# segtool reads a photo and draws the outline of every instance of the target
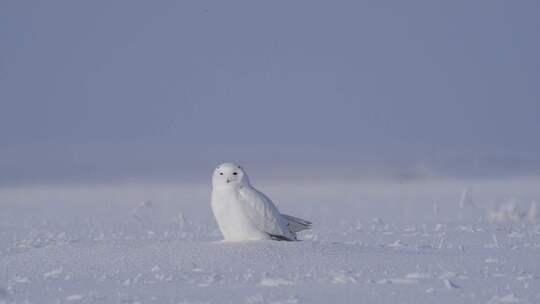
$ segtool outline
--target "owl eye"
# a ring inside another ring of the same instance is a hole
[[[223,175],[223,172],[218,173],[221,175]]]
[[[235,172],[234,171],[233,175],[237,175],[239,173]]]

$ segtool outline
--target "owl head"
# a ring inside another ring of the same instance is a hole
[[[213,172],[212,181],[213,187],[230,187],[234,188],[249,184],[249,180],[247,175],[242,167],[236,164],[230,162],[226,162],[217,166]]]

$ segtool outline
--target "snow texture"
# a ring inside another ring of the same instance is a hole
[[[314,220],[313,229],[299,234],[300,242],[257,241],[224,242],[210,210],[210,185],[111,185],[15,187],[0,189],[0,303],[360,303],[540,303],[540,231],[535,202],[540,199],[540,181],[535,179],[484,180],[388,182],[349,181],[259,182],[254,184],[271,195],[282,211]]]

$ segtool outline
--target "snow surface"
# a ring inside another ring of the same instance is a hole
[[[270,195],[283,212],[312,220],[315,228],[300,235],[302,242],[223,242],[210,210],[209,184],[177,185],[90,185],[15,187],[0,189],[0,303],[360,303],[540,303],[540,231],[535,202],[540,200],[540,179],[378,182],[372,181],[255,181],[255,185]]]

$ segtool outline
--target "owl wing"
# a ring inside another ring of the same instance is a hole
[[[268,234],[272,239],[292,241],[296,240],[296,236],[289,228],[286,221],[271,200],[261,192],[252,187],[244,187],[239,190],[240,196],[243,201],[242,205],[247,216],[254,225],[260,230]]]

